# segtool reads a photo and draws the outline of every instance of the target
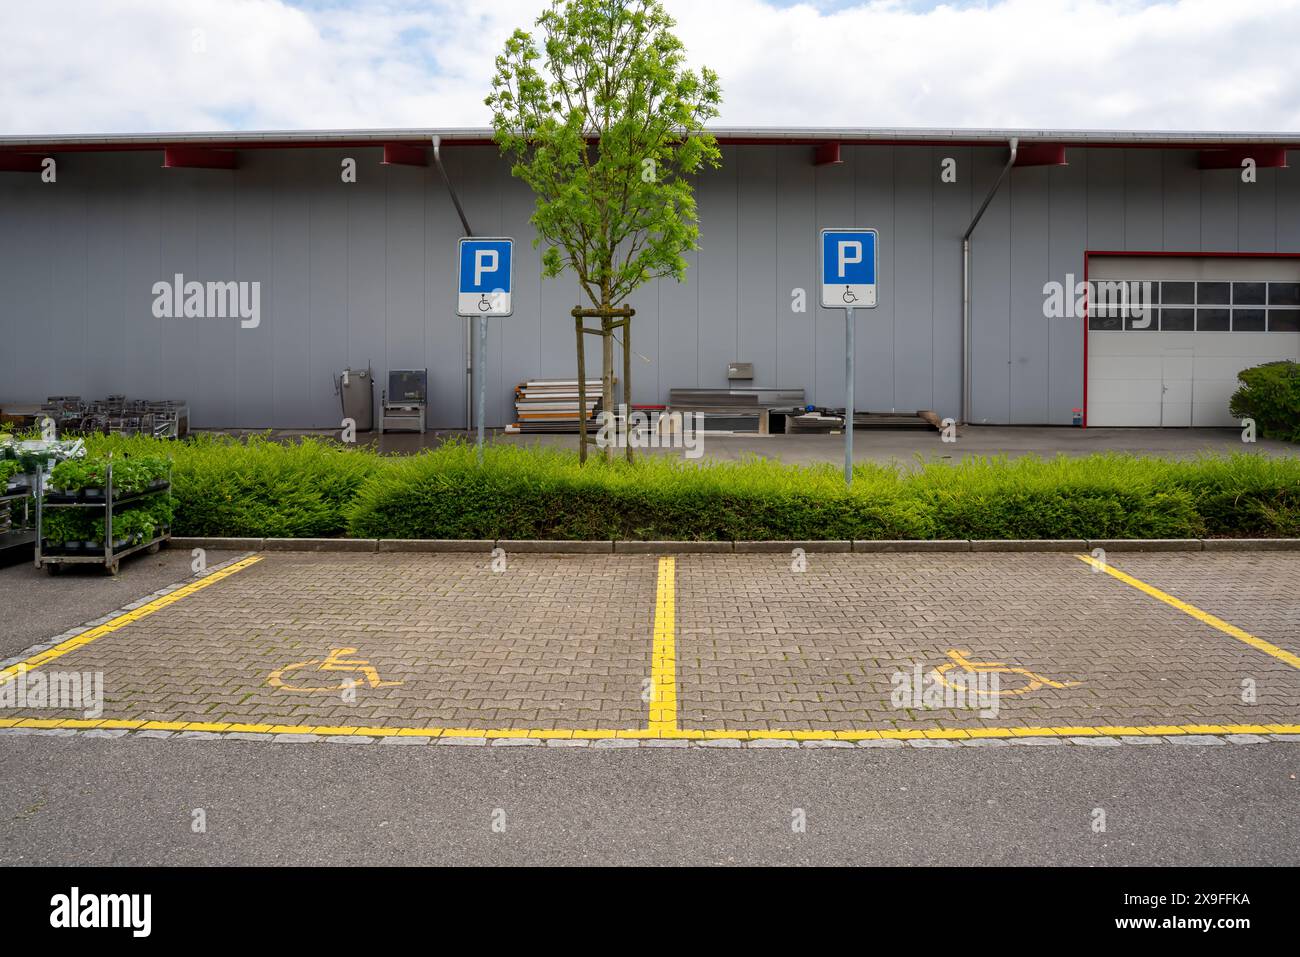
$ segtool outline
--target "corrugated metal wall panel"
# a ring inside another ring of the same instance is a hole
[[[933,243],[934,352],[933,357],[934,392],[931,409],[945,416],[960,417],[962,364],[961,341],[961,236],[974,212],[972,201],[974,183],[972,150],[968,148],[950,149],[940,147],[934,153],[936,185],[933,195]],[[940,163],[948,157],[956,161],[956,182],[939,183]]]
[[[235,182],[235,247],[234,280],[244,282],[261,281],[260,323],[254,328],[237,328],[235,336],[235,425],[244,428],[266,427],[268,408],[274,421],[276,367],[275,330],[277,319],[271,299],[276,283],[273,256],[274,229],[275,157],[265,154],[248,157]]]
[[[734,353],[726,359],[753,362],[755,387],[779,388],[777,353],[781,324],[792,321],[788,289],[781,290],[778,274],[779,253],[777,179],[777,154],[773,149],[734,149],[738,193],[737,214],[737,340]]]
[[[341,412],[331,379],[345,364],[375,363],[378,395],[389,368],[429,366],[432,425],[457,428],[464,423],[464,322],[454,315],[454,256],[461,228],[435,168],[381,167],[376,149],[246,151],[236,171],[162,169],[158,152],[67,155],[53,187],[30,175],[0,177],[0,327],[7,345],[0,357],[0,402],[32,402],[54,392],[96,397],[113,392],[190,400],[196,426],[337,427]],[[858,408],[958,412],[960,399],[960,233],[1003,162],[1005,149],[858,146],[843,148],[844,165],[815,168],[810,146],[727,146],[724,171],[702,175],[698,192],[704,250],[690,255],[687,282],[658,281],[635,294],[633,380],[637,402],[665,401],[674,387],[723,387],[729,360],[753,361],[756,385],[803,387],[817,404],[840,405],[843,394],[843,314],[817,307],[816,229],[835,225],[875,226],[882,236],[880,306],[858,316]],[[1068,167],[1015,169],[973,236],[974,419],[981,422],[1065,422],[1082,399],[1082,331],[1076,321],[1042,318],[1042,284],[1081,275],[1084,249],[1300,250],[1300,173],[1260,169],[1257,184],[1241,184],[1239,172],[1197,170],[1195,151],[1070,149]],[[516,316],[490,324],[488,422],[513,421],[513,385],[526,378],[574,376],[571,309],[579,297],[572,277],[543,280],[527,223],[533,200],[492,147],[456,147],[444,155],[476,233],[516,236]],[[187,279],[262,282],[261,328],[240,330],[238,320],[154,319],[152,284],[180,272]],[[358,183],[344,185],[339,176],[344,156],[358,160]],[[957,159],[957,183],[940,183],[940,160]],[[791,310],[795,289],[805,290],[806,312]],[[589,373],[599,368],[598,340],[592,340]]]
[[[808,148],[795,147],[787,149],[768,148],[776,153],[777,178],[776,223],[778,323],[777,328],[777,388],[805,388],[807,400],[812,403],[816,390],[816,335],[818,304],[816,236],[817,218],[813,200],[815,175]]]
[[[431,162],[423,179],[425,298],[426,302],[424,364],[429,370],[429,394],[428,425],[446,428],[463,428],[466,421],[465,376],[466,320],[456,315],[454,276],[457,241],[462,234],[461,224],[436,168]],[[445,151],[444,162],[452,182],[458,182],[466,165],[464,153],[458,151]]]
[[[855,408],[860,411],[888,411],[894,409],[896,377],[898,373],[895,342],[898,293],[895,270],[900,257],[895,226],[895,191],[898,151],[862,147],[845,148],[846,166],[841,169],[852,171],[854,192],[850,203],[837,212],[842,200],[840,193],[830,193],[825,199],[819,194],[820,226],[864,226],[877,228],[879,248],[878,305],[873,309],[855,311]],[[835,376],[819,379],[819,404],[835,407],[844,405],[844,318],[842,309],[822,311],[831,321],[819,327],[818,354],[819,370],[833,368]],[[921,164],[923,151],[906,150],[907,162]],[[820,289],[820,275],[815,277],[815,288]],[[924,216],[925,207],[917,209],[918,217]]]
[[[891,269],[891,300],[893,307],[891,373],[893,389],[888,408],[909,411],[934,408],[934,385],[935,311],[934,280],[936,249],[934,205],[934,191],[945,186],[938,181],[939,165],[931,147],[900,148],[895,155],[893,208],[904,212],[892,218]],[[863,315],[869,324],[875,324],[870,312]]]
[[[1050,167],[1030,167],[1015,172],[1014,188],[1010,191],[1011,271],[1009,294],[1011,307],[1009,315],[1008,394],[1010,422],[1014,424],[1042,424],[1048,421],[1050,326],[1043,314],[1043,285],[1050,268]]]
[[[1083,279],[1083,259],[1087,230],[1087,184],[1089,151],[1071,149],[1067,154],[1068,165],[1050,168],[1050,220],[1049,225],[1047,275],[1040,278],[1043,283],[1053,280],[1070,285]],[[1072,422],[1072,409],[1082,407],[1083,357],[1083,331],[1078,318],[1043,319],[1048,331],[1048,403],[1043,421],[1050,424],[1067,425]]]
[[[263,294],[263,325],[269,326],[269,347],[273,358],[272,381],[274,408],[271,424],[278,428],[304,427],[316,421],[319,397],[328,402],[334,398],[326,370],[316,375],[313,360],[312,303],[323,291],[313,289],[310,259],[312,247],[311,235],[312,189],[302,180],[299,155],[287,151],[274,154],[271,161],[273,184],[271,203],[272,232],[270,276],[273,286]],[[338,401],[333,399],[331,413],[334,419],[342,418]],[[327,167],[329,162],[323,159],[320,166]],[[266,425],[264,416],[261,421],[254,424]],[[340,175],[336,164],[334,176]]]
[[[971,418],[974,423],[1010,423],[1010,286],[1011,264],[1010,223],[1011,197],[1016,188],[1017,175],[1014,171],[987,208],[972,239],[972,305],[971,309],[972,359]],[[975,201],[980,202],[1006,161],[1005,151],[975,153]]]
[[[1200,181],[1203,174],[1197,168],[1197,154],[1192,151],[1162,151],[1162,218],[1163,242],[1159,249],[1201,252],[1201,212]]]

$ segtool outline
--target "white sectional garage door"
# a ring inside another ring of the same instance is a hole
[[[1088,426],[1235,426],[1227,408],[1241,369],[1279,359],[1300,360],[1300,260],[1208,257],[1091,257],[1089,273],[1095,292],[1089,307],[1088,356]],[[1139,290],[1146,290],[1151,298],[1145,310],[1139,308]],[[1120,290],[1131,294],[1127,304],[1116,299]]]

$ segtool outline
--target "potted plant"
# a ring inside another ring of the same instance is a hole
[[[90,520],[87,527],[86,536],[83,540],[83,547],[92,551],[103,549],[105,537],[105,520],[101,516]]]
[[[20,471],[20,466],[17,459],[0,459],[0,492],[17,491],[25,484],[14,478]]]
[[[81,493],[86,500],[103,500],[106,494],[107,474],[107,462],[102,459],[88,459],[82,460],[83,468],[80,475],[81,487]]]
[[[85,516],[71,510],[53,510],[42,516],[41,529],[46,547],[67,551],[80,551],[84,546],[84,541],[89,531]]]
[[[50,473],[48,499],[52,501],[75,501],[80,498],[86,486],[90,469],[88,460],[83,459],[67,459],[55,465]]]
[[[114,528],[115,538],[120,533],[126,540],[128,544],[137,544],[154,536],[155,528],[155,521],[148,508],[133,508],[124,511],[114,517]]]

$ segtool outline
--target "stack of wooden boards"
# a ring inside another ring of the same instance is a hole
[[[517,421],[514,429],[508,430],[529,433],[550,433],[577,432],[579,428],[579,383],[576,379],[533,379],[520,384],[515,391]],[[601,379],[595,378],[586,380],[586,413],[591,429],[596,427],[592,420],[601,396]]]

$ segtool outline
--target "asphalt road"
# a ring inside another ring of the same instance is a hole
[[[1170,865],[1300,865],[1300,816],[1296,815],[1300,747],[1287,743],[1205,746],[1163,744],[1100,749],[1080,746],[829,751],[593,750],[584,749],[415,747],[0,735],[0,864],[138,865],[589,864]],[[791,829],[796,808],[807,814],[804,834]],[[196,808],[206,815],[206,834],[192,831]],[[1105,811],[1105,833],[1093,832],[1096,807]]]

